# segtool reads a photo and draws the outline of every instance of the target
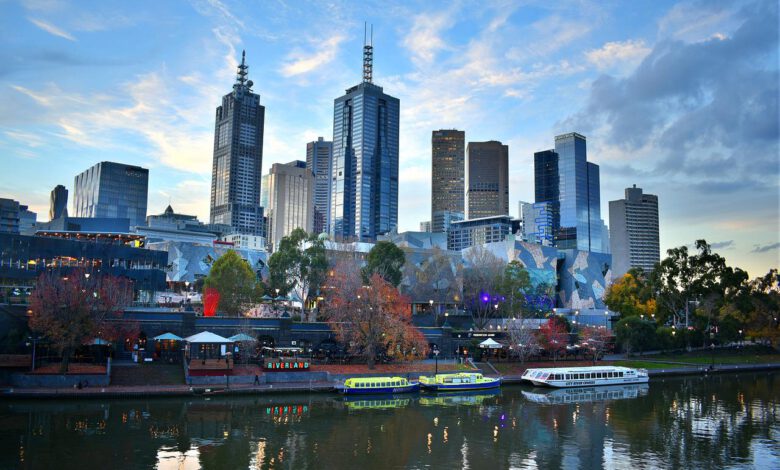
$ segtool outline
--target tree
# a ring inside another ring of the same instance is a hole
[[[647,318],[651,318],[656,312],[656,303],[646,278],[641,269],[632,269],[609,286],[605,294],[604,301],[608,308],[619,313],[624,317],[645,315]]]
[[[559,321],[560,317],[552,316],[548,320],[539,330],[537,334],[537,340],[541,347],[548,352],[549,355],[553,357],[554,361],[557,360],[558,354],[565,349],[569,341],[569,334],[566,328],[566,323]]]
[[[525,320],[521,318],[510,322],[508,333],[510,341],[510,352],[514,354],[522,362],[537,351],[539,347],[535,330],[531,328]]]
[[[363,285],[363,275],[355,262],[343,261],[333,271],[334,287],[325,298],[323,310],[340,341],[349,345],[352,352],[361,355],[365,358],[370,369],[373,369],[377,356],[383,353],[402,357],[415,356],[423,356],[426,352],[427,344],[421,332],[412,325],[408,299],[400,294],[397,288],[377,273],[370,277],[368,285]]]
[[[579,335],[584,347],[592,354],[593,364],[607,352],[609,347],[609,342],[610,336],[606,328],[603,328],[591,326],[585,326],[580,331]]]
[[[121,316],[124,308],[132,302],[133,296],[132,286],[129,280],[108,275],[100,276],[96,275],[88,276],[77,270],[63,277],[53,272],[43,273],[38,279],[30,300],[30,329],[44,335],[62,355],[60,373],[67,373],[71,356],[77,347],[111,328],[108,322]]]
[[[279,288],[280,292],[295,294],[301,302],[303,319],[308,298],[324,283],[328,268],[328,263],[325,252],[324,242],[315,234],[308,235],[302,228],[296,228],[290,235],[283,237],[277,250],[269,259],[268,264],[272,289]]]
[[[413,279],[417,282],[411,283],[410,287],[415,299],[426,299],[433,300],[439,305],[445,305],[452,302],[457,303],[462,299],[462,266],[439,248],[434,248],[429,256],[417,270],[412,262],[407,261],[405,268],[407,272],[406,277],[411,280]]]
[[[233,250],[229,250],[214,262],[204,284],[205,289],[212,288],[219,292],[219,309],[223,311],[230,316],[239,316],[251,307],[253,303],[258,301],[263,294],[263,289],[248,262],[243,259]]]
[[[478,245],[468,250],[464,257],[465,266],[463,278],[464,292],[464,300],[466,307],[472,315],[476,327],[482,329],[486,327],[490,319],[498,315],[498,307],[503,299],[498,292],[498,287],[504,267],[504,262],[483,246]]]
[[[765,275],[754,279],[746,283],[732,295],[728,297],[726,304],[720,309],[719,314],[721,321],[735,320],[742,326],[744,336],[765,341],[776,348],[780,339],[780,313],[780,276],[777,269],[772,269]]]
[[[645,350],[654,345],[656,332],[655,323],[649,320],[644,320],[634,316],[621,319],[615,327],[616,338],[617,342],[621,344],[625,352],[630,355],[634,351],[639,350],[640,354]]]
[[[530,275],[523,265],[518,260],[513,260],[505,266],[498,283],[498,291],[504,300],[505,315],[515,317],[524,317],[525,294],[531,287]]]
[[[402,277],[402,268],[405,262],[405,254],[400,248],[390,241],[378,241],[369,252],[367,258],[367,264],[363,270],[364,280],[367,282],[373,274],[378,274],[388,282],[396,287],[401,283]]]

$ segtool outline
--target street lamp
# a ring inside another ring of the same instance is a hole
[[[431,299],[429,299],[429,302],[431,313],[434,313],[434,317],[435,325],[438,326],[438,319],[433,309],[433,302],[435,302]]]
[[[26,344],[29,345],[27,346],[32,345],[32,355],[31,368],[31,372],[34,372],[35,368],[36,360],[36,350],[37,342],[39,342],[41,338],[36,336],[28,336],[28,340],[31,341]]]
[[[604,316],[605,314],[605,329],[609,328],[608,327],[608,323],[609,311],[605,311]]]
[[[438,356],[440,352],[438,348],[438,346],[434,345],[433,350],[434,351],[432,351],[435,357],[435,375],[439,374],[438,373]]]

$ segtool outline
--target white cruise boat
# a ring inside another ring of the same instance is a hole
[[[566,387],[574,387],[647,383],[649,379],[646,369],[636,369],[614,366],[597,366],[593,367],[581,367],[541,368],[527,369],[521,377],[537,386]]]
[[[591,387],[582,387],[560,388],[552,389],[548,388],[542,389],[536,388],[530,391],[523,390],[522,393],[527,400],[537,403],[554,405],[561,404],[582,403],[608,401],[622,399],[632,399],[647,395],[649,390],[649,384],[627,384],[625,385],[614,385]]]

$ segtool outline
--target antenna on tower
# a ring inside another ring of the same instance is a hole
[[[363,59],[363,83],[372,83],[373,61],[373,25],[371,26],[370,33],[370,42],[366,42],[367,22],[364,22],[364,36]]]
[[[247,81],[246,77],[248,74],[248,67],[245,63],[245,49],[242,52],[242,58],[241,63],[238,67],[238,70],[236,80],[238,85],[245,86]]]

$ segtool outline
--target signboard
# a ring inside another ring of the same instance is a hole
[[[263,370],[272,372],[279,371],[293,372],[298,371],[305,371],[309,370],[310,366],[310,362],[303,360],[297,360],[295,361],[264,361],[263,366]]]

